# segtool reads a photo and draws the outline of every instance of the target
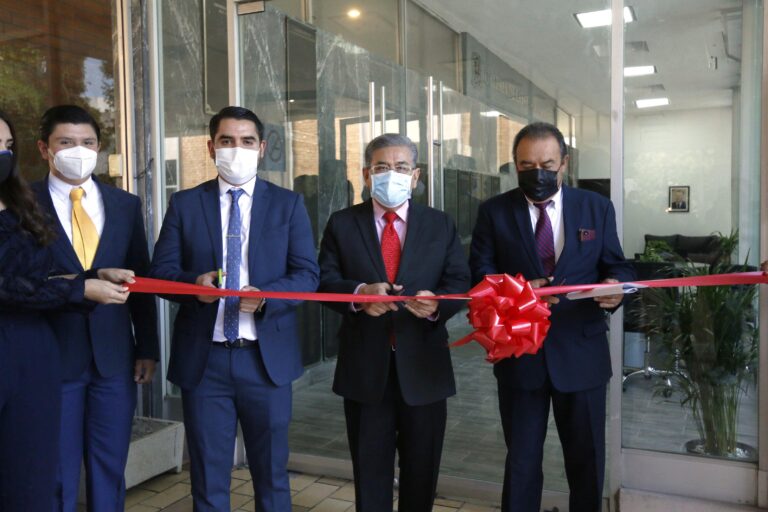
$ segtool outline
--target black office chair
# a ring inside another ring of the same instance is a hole
[[[665,388],[662,392],[663,396],[668,397],[672,392],[672,385],[670,377],[674,372],[654,367],[651,362],[651,344],[652,338],[648,331],[648,310],[644,293],[642,289],[636,293],[628,295],[625,299],[624,308],[624,322],[625,332],[639,332],[644,336],[645,346],[643,357],[643,367],[625,374],[622,380],[622,390],[626,391],[627,382],[631,377],[642,376],[646,379],[657,377],[664,379]],[[679,273],[675,271],[674,264],[667,262],[647,262],[633,261],[638,280],[649,280],[673,277]],[[676,289],[670,288],[667,293],[676,294]],[[679,357],[674,357],[674,363],[676,366],[679,362]]]

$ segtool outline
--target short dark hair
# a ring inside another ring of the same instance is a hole
[[[220,123],[223,119],[228,119],[247,120],[253,122],[256,128],[260,142],[264,140],[264,125],[256,115],[250,110],[246,108],[237,106],[227,106],[222,109],[210,119],[209,128],[210,136],[211,140],[215,140],[215,136],[218,130]]]
[[[74,105],[60,105],[49,108],[43,115],[40,122],[39,133],[40,139],[47,144],[50,136],[58,124],[89,124],[94,130],[98,141],[100,141],[100,129],[98,124],[92,115],[82,107]]]
[[[560,149],[561,159],[565,159],[567,155],[567,148],[563,135],[557,127],[549,123],[543,122],[535,122],[526,126],[516,134],[513,144],[513,158],[517,162],[517,149],[520,142],[525,138],[536,139],[544,139],[550,137],[555,137]]]
[[[416,165],[418,154],[417,146],[406,136],[393,133],[386,133],[376,137],[370,141],[365,150],[365,167],[370,167],[373,152],[379,149],[388,147],[401,146],[407,147],[411,150],[414,165]]]

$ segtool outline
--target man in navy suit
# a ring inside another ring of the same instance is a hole
[[[77,507],[81,462],[85,462],[88,511],[111,512],[124,509],[125,488],[124,473],[130,439],[132,419],[136,405],[136,384],[151,382],[159,354],[155,297],[143,294],[132,294],[125,305],[99,305],[88,315],[71,312],[55,312],[49,316],[61,347],[63,380],[58,502],[57,510],[74,512]],[[38,145],[42,158],[48,161],[50,173],[46,179],[33,185],[38,201],[53,220],[53,230],[58,235],[52,246],[57,274],[78,274],[91,268],[98,268],[100,277],[108,277],[110,267],[129,269],[140,275],[146,275],[149,265],[149,256],[140,201],[138,197],[116,188],[102,184],[91,176],[96,164],[100,138],[99,126],[90,114],[78,106],[64,105],[51,108],[42,117]]]
[[[230,478],[238,419],[241,425],[253,484],[256,511],[291,511],[291,497],[286,467],[288,458],[288,427],[291,415],[291,382],[303,373],[295,311],[296,301],[227,298],[221,300],[214,296],[170,297],[181,304],[174,326],[168,379],[181,387],[195,511],[229,511]],[[266,148],[263,124],[252,111],[239,107],[227,107],[211,118],[208,148],[220,176],[194,188],[173,194],[155,248],[150,274],[154,277],[212,287],[217,285],[231,289],[278,291],[315,291],[319,279],[311,225],[301,196],[256,177],[258,161]],[[217,268],[225,270],[224,282],[217,283]]]
[[[503,512],[539,512],[541,503],[543,448],[551,402],[564,454],[566,474],[569,483],[571,512],[600,511],[604,476],[606,385],[611,375],[605,311],[614,311],[621,303],[622,295],[610,295],[588,300],[563,300],[552,305],[551,326],[540,353],[502,360],[493,367],[498,385],[499,404],[507,451],[502,503]],[[594,193],[564,186],[562,182],[568,161],[567,150],[562,134],[555,126],[545,123],[534,123],[523,128],[514,139],[513,152],[520,187],[490,199],[480,206],[471,244],[470,263],[474,282],[478,282],[487,274],[521,274],[535,286],[623,281],[633,279],[633,268],[625,261],[617,235],[614,209],[610,201]]]
[[[447,411],[446,399],[456,393],[445,323],[464,305],[456,301],[435,301],[428,298],[435,294],[465,293],[469,287],[470,274],[454,223],[445,213],[415,203],[409,198],[418,181],[417,149],[411,140],[398,134],[383,134],[370,142],[365,151],[364,178],[373,197],[363,203],[334,213],[327,224],[321,246],[321,291],[378,295],[401,294],[423,297],[400,304],[375,302],[366,304],[332,303],[326,304],[344,316],[339,334],[340,345],[333,390],[344,398],[347,432],[354,470],[356,509],[361,512],[392,511],[395,452],[399,454],[400,478],[399,509],[412,512],[431,512],[438,478]]]

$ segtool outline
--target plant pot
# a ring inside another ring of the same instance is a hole
[[[180,422],[143,417],[133,417],[131,438],[125,472],[126,489],[128,489],[167,471],[173,470],[177,473],[181,472],[183,459],[184,437],[184,424]],[[82,505],[86,504],[85,467],[81,466],[78,501]]]
[[[181,472],[184,443],[184,423],[173,421],[142,417],[134,417],[132,428],[132,434],[125,473],[126,488],[130,488],[167,471],[174,469],[176,473]]]
[[[741,442],[736,442],[736,454],[729,456],[722,456],[705,453],[704,448],[704,441],[701,439],[693,439],[684,444],[685,450],[688,453],[714,458],[743,462],[757,462],[758,458],[758,453],[756,448]]]

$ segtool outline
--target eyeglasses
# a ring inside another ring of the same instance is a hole
[[[387,172],[393,170],[398,173],[403,174],[409,174],[416,169],[415,168],[407,165],[398,165],[391,167],[386,164],[380,164],[369,167],[373,174],[378,174]]]

